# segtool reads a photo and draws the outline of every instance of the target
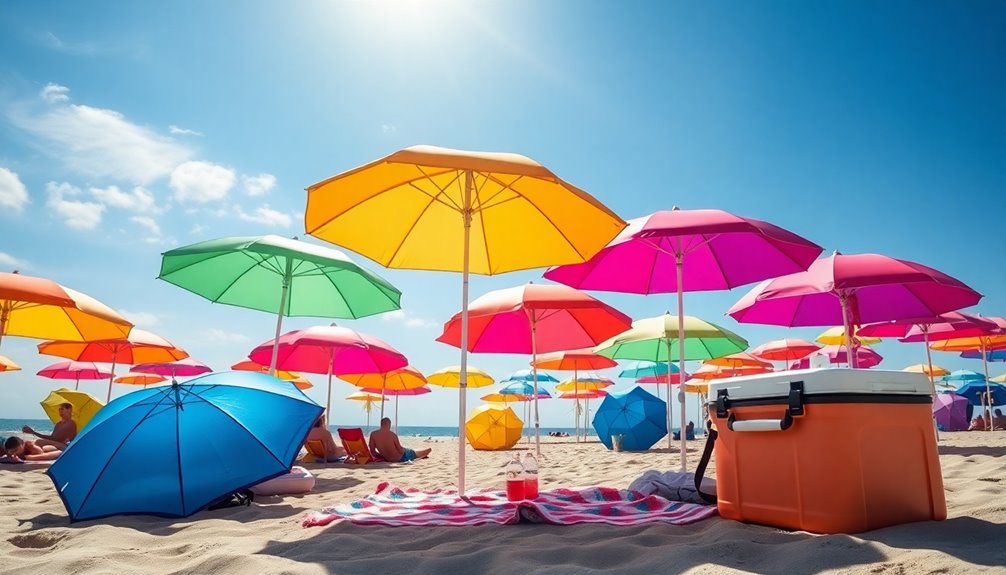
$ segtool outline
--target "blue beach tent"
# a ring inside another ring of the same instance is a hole
[[[612,435],[622,435],[622,449],[629,451],[643,451],[648,449],[667,434],[667,403],[639,387],[634,387],[630,390],[609,393],[598,408],[593,419],[593,426],[601,442],[608,448],[613,450]]]

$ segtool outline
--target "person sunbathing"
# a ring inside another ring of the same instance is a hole
[[[397,435],[391,429],[391,421],[389,417],[381,418],[380,428],[371,433],[369,445],[371,451],[389,462],[405,462],[426,457],[432,452],[430,448],[415,450],[403,447]]]
[[[61,451],[65,449],[70,442],[76,437],[78,431],[76,423],[72,420],[73,408],[72,404],[68,403],[61,403],[58,409],[60,421],[56,423],[51,434],[42,434],[37,432],[28,426],[22,427],[22,432],[33,435],[39,439],[32,442],[40,447],[49,446]]]
[[[967,431],[985,431],[986,427],[985,418],[979,414],[972,421]]]
[[[31,441],[26,441],[16,436],[8,437],[4,444],[4,449],[7,456],[12,462],[19,463],[25,461],[49,461],[57,459],[63,452],[51,446],[42,447]]]
[[[335,441],[334,437],[325,424],[326,422],[326,415],[322,413],[311,428],[305,440],[304,446],[307,450],[309,454],[315,456],[319,462],[335,462],[340,460],[347,455],[345,449]]]
[[[1005,417],[1000,409],[995,409],[993,418],[992,419],[992,426],[994,430],[1006,430],[1006,415]]]

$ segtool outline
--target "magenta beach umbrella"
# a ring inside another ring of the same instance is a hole
[[[185,359],[169,362],[155,362],[139,364],[132,367],[131,371],[135,373],[143,373],[160,375],[174,379],[176,377],[192,377],[212,372],[211,368],[205,364],[192,358],[185,358]]]
[[[854,355],[856,365],[862,368],[868,368],[876,366],[882,361],[883,357],[867,345],[859,345],[854,347]],[[850,360],[848,356],[846,345],[830,345],[824,347],[810,355],[819,354],[827,355],[830,363],[835,364],[850,364]],[[790,364],[790,369],[806,369],[810,367],[810,356],[806,356]]]
[[[800,236],[764,221],[737,216],[717,209],[681,210],[675,208],[631,220],[625,229],[603,249],[586,262],[555,267],[543,274],[546,278],[581,289],[641,294],[677,293],[679,327],[680,371],[685,372],[683,292],[725,290],[785,274],[806,270],[822,252],[821,247]],[[679,394],[681,417],[685,418],[684,394]],[[686,453],[686,442],[683,435],[680,446],[682,453]],[[687,465],[683,458],[682,469]]]
[[[938,393],[934,399],[933,410],[935,420],[942,430],[950,432],[955,431],[966,431],[969,427],[970,421],[969,412],[970,403],[966,397],[953,393]]]
[[[278,347],[272,339],[256,347],[248,356],[251,360],[264,365],[271,360],[275,348],[277,369],[328,375],[326,398],[326,424],[331,418],[331,387],[332,375],[383,373],[405,367],[410,363],[405,356],[389,344],[375,337],[333,324],[329,326],[313,326],[305,329],[288,332],[279,337]]]
[[[983,296],[962,282],[934,269],[917,263],[876,254],[842,254],[837,252],[832,256],[815,261],[808,270],[764,281],[739,300],[727,313],[739,322],[787,326],[829,326],[839,324],[845,326],[846,337],[850,340],[854,325],[918,317],[927,317],[975,305]]]
[[[68,361],[54,363],[37,372],[37,375],[53,379],[75,380],[75,390],[79,389],[79,379],[89,380],[106,379],[112,376],[111,372],[102,370],[94,362]]]

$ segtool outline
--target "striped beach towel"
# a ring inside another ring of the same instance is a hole
[[[668,500],[656,495],[644,495],[633,491],[602,487],[542,491],[537,499],[518,502],[507,502],[504,491],[488,489],[467,492],[466,497],[459,497],[456,490],[432,490],[404,489],[381,483],[375,493],[355,502],[331,506],[305,516],[302,522],[303,527],[320,526],[343,520],[359,524],[395,526],[469,526],[489,523],[512,524],[523,522],[562,525],[581,523],[602,523],[616,525],[635,525],[654,522],[673,524],[687,524],[716,515],[716,507]]]

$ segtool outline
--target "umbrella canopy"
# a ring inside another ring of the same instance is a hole
[[[971,408],[970,403],[966,397],[953,393],[938,393],[934,399],[933,408],[934,418],[942,431],[965,431],[969,429]]]
[[[469,273],[491,274],[582,261],[590,257],[626,226],[625,222],[593,197],[566,182],[534,160],[516,154],[473,152],[417,145],[309,187],[305,221],[307,233],[365,255],[388,267],[462,272],[462,334],[458,341],[467,341]],[[468,347],[462,347],[459,392],[459,433],[465,422]],[[458,491],[464,492],[464,442],[459,442]]]
[[[550,374],[539,372],[536,374],[530,369],[521,369],[513,372],[503,381],[504,383],[515,382],[533,382],[536,378],[539,383],[552,383],[556,384],[560,381]]]
[[[547,369],[565,371],[579,371],[604,369],[617,366],[617,362],[607,357],[596,354],[591,348],[578,350],[560,351],[539,355],[534,366],[540,369]]]
[[[990,394],[992,399],[991,406],[997,406],[1006,405],[1006,386],[996,383],[991,383],[981,380],[965,380],[955,391],[956,394],[966,397],[971,404],[975,406],[983,406],[982,398],[986,393]]]
[[[424,395],[432,392],[432,390],[428,387],[423,387],[404,389],[385,389],[384,394],[388,396],[400,397],[401,396],[411,396]],[[361,391],[367,393],[377,395],[381,395],[382,391],[381,389],[367,388],[361,388]]]
[[[533,400],[535,397],[543,399],[551,398],[551,394],[547,390],[540,386],[535,386],[533,382],[512,381],[499,389],[499,393],[526,396]]]
[[[569,391],[561,393],[557,398],[564,399],[593,399],[606,397],[609,393],[603,389],[591,389],[589,390]]]
[[[328,375],[328,384],[326,394],[326,418],[331,418],[331,383],[332,375],[371,373],[382,373],[407,366],[407,358],[389,344],[375,337],[343,327],[332,325],[310,327],[306,329],[288,332],[280,336],[276,367],[285,370],[291,370]],[[248,356],[251,360],[261,364],[272,359],[275,341],[268,341],[255,348]]]
[[[523,423],[510,407],[488,404],[475,408],[465,424],[465,437],[474,450],[508,450],[518,443],[522,436],[523,428]]]
[[[88,361],[112,364],[111,372],[114,374],[116,364],[129,365],[151,362],[168,362],[188,358],[188,353],[162,337],[142,329],[133,328],[126,337],[83,342],[67,341],[48,341],[38,345],[39,353],[56,356],[78,361]],[[106,402],[110,400],[112,379],[110,376]]]
[[[635,378],[665,376],[669,373],[677,373],[679,369],[677,365],[664,362],[644,361],[630,362],[619,374],[619,377],[637,379]]]
[[[341,251],[275,235],[251,237],[227,237],[202,242],[163,252],[159,278],[215,302],[269,312],[277,313],[276,339],[281,331],[283,317],[302,316],[355,319],[400,308],[401,292],[384,279],[357,264]],[[271,369],[275,369],[274,356],[269,364]]]
[[[702,361],[706,365],[734,368],[750,367],[765,368],[771,370],[772,365],[769,361],[765,361],[754,356],[747,352],[740,352],[732,354]]]
[[[990,381],[998,383],[1006,383],[1006,374],[991,378],[989,381]]]
[[[722,379],[750,375],[773,372],[771,366],[738,366],[732,367],[717,365],[707,364],[692,372],[692,378],[705,381],[716,379]]]
[[[313,384],[309,380],[303,376],[299,375],[291,379],[283,379],[291,383],[297,388],[301,390],[309,389],[313,388]],[[286,372],[289,373],[294,373],[292,372]]]
[[[809,354],[819,350],[822,346],[800,339],[788,339],[772,340],[758,346],[751,350],[750,354],[765,360],[774,361],[791,361],[801,359]]]
[[[940,366],[936,365],[931,366],[927,364],[914,364],[903,369],[903,371],[909,372],[922,373],[932,377],[942,377],[950,374],[950,371]]]
[[[646,376],[637,378],[634,380],[636,384],[647,384],[666,385],[669,380],[672,385],[679,385],[683,379],[687,382],[691,378],[691,374],[685,373],[682,379],[681,372],[676,372],[659,376]]]
[[[363,409],[367,415],[367,428],[370,429],[370,419],[374,403],[381,403],[383,408],[383,402],[388,400],[379,393],[374,393],[361,390],[350,394],[345,399],[352,401],[358,401],[363,403]]]
[[[176,377],[192,377],[205,374],[212,372],[211,368],[202,362],[189,358],[183,359],[171,362],[153,362],[140,364],[133,366],[132,371],[138,373],[143,373],[160,375],[174,379]]]
[[[528,395],[523,395],[512,393],[503,393],[498,391],[481,396],[481,400],[489,402],[501,403],[532,401],[532,397]]]
[[[382,373],[344,374],[339,375],[340,378],[358,387],[372,389],[378,394],[387,395],[389,390],[405,390],[425,387],[427,380],[418,370],[410,366],[406,366],[397,369]],[[384,404],[382,403],[380,416],[384,418]]]
[[[666,425],[667,417],[667,404],[641,388],[635,387],[627,391],[611,392],[604,398],[593,419],[593,426],[601,442],[609,449],[613,449],[612,435],[623,435],[622,448],[629,451],[640,451],[647,450],[669,432]]]
[[[569,379],[555,386],[556,391],[565,392],[583,390],[597,390],[606,388],[615,384],[611,379],[603,377],[585,377],[577,380]]]
[[[984,355],[978,350],[968,350],[961,352],[960,356],[965,359],[984,359],[988,362],[1002,362],[1006,361],[1006,349],[999,349],[1001,350],[988,351]]]
[[[985,382],[986,378],[983,374],[969,370],[957,370],[941,378],[942,381],[947,382],[959,383],[966,382]]]
[[[854,364],[861,368],[868,368],[876,366],[882,361],[883,357],[867,345],[854,347]],[[811,355],[823,355],[828,357],[829,363],[836,364],[849,364],[850,361],[846,346],[842,345],[828,345]],[[793,363],[790,367],[792,369],[807,369],[811,367],[810,356],[807,356]]]
[[[6,356],[0,355],[0,372],[13,371],[18,371],[22,368],[12,360]]]
[[[844,345],[848,340],[845,330],[843,326],[837,326],[828,329],[821,333],[815,340],[818,343],[825,345]],[[879,337],[866,336],[861,334],[857,329],[856,335],[852,337],[854,344],[871,345],[882,342]]]
[[[931,268],[912,262],[875,254],[861,254],[845,255],[837,252],[832,256],[815,261],[806,271],[764,281],[739,300],[727,313],[739,322],[789,326],[827,326],[840,324],[846,327],[847,336],[852,332],[851,326],[914,317],[926,317],[974,305],[983,297],[962,282]]]
[[[957,312],[948,312],[934,316],[919,318],[908,318],[872,324],[860,327],[856,334],[880,337],[897,337],[903,342],[926,342],[985,335],[997,332],[1000,328],[994,321],[978,316]]]
[[[140,513],[177,517],[189,516],[227,494],[289,472],[310,429],[321,413],[321,408],[292,386],[266,375],[248,372],[215,373],[182,383],[142,389],[116,399],[103,409],[68,447],[48,471],[72,521],[91,519],[117,514]]]
[[[37,372],[37,375],[53,379],[58,379],[75,380],[75,390],[79,388],[79,380],[83,379],[87,380],[104,379],[111,377],[113,373],[102,370],[93,362],[64,361],[55,363],[48,366]]]
[[[269,366],[260,364],[250,360],[243,360],[232,365],[230,370],[245,371],[249,371],[268,374],[270,370]],[[286,380],[295,380],[302,377],[300,374],[294,371],[280,370],[276,370],[271,374],[275,377]]]
[[[42,339],[56,339],[78,341],[125,337],[134,325],[112,309],[87,295],[65,287],[47,279],[14,273],[0,272],[0,342],[4,336],[15,336]]]
[[[163,382],[168,379],[162,375],[130,372],[114,379],[115,383],[134,385],[140,385],[144,386]]]
[[[459,388],[461,380],[461,371],[460,366],[448,366],[428,375],[427,380],[430,384],[448,388]],[[467,386],[472,388],[485,387],[491,385],[495,382],[491,375],[475,366],[467,365]]]
[[[473,301],[468,310],[468,338],[464,344],[470,352],[509,353],[531,354],[533,367],[537,359],[537,354],[592,346],[631,327],[631,319],[608,305],[578,290],[562,285],[529,284],[489,292]],[[461,331],[461,313],[455,315],[445,324],[444,331],[436,340],[458,347],[462,346]],[[540,453],[540,428],[538,407],[535,401],[534,420],[536,451]],[[532,368],[532,378],[536,382],[537,367]]]
[[[94,397],[84,392],[61,388],[49,393],[40,403],[48,418],[54,423],[60,422],[59,406],[64,403],[70,403],[73,407],[71,419],[76,423],[78,431],[82,430],[103,407],[102,403]]]

